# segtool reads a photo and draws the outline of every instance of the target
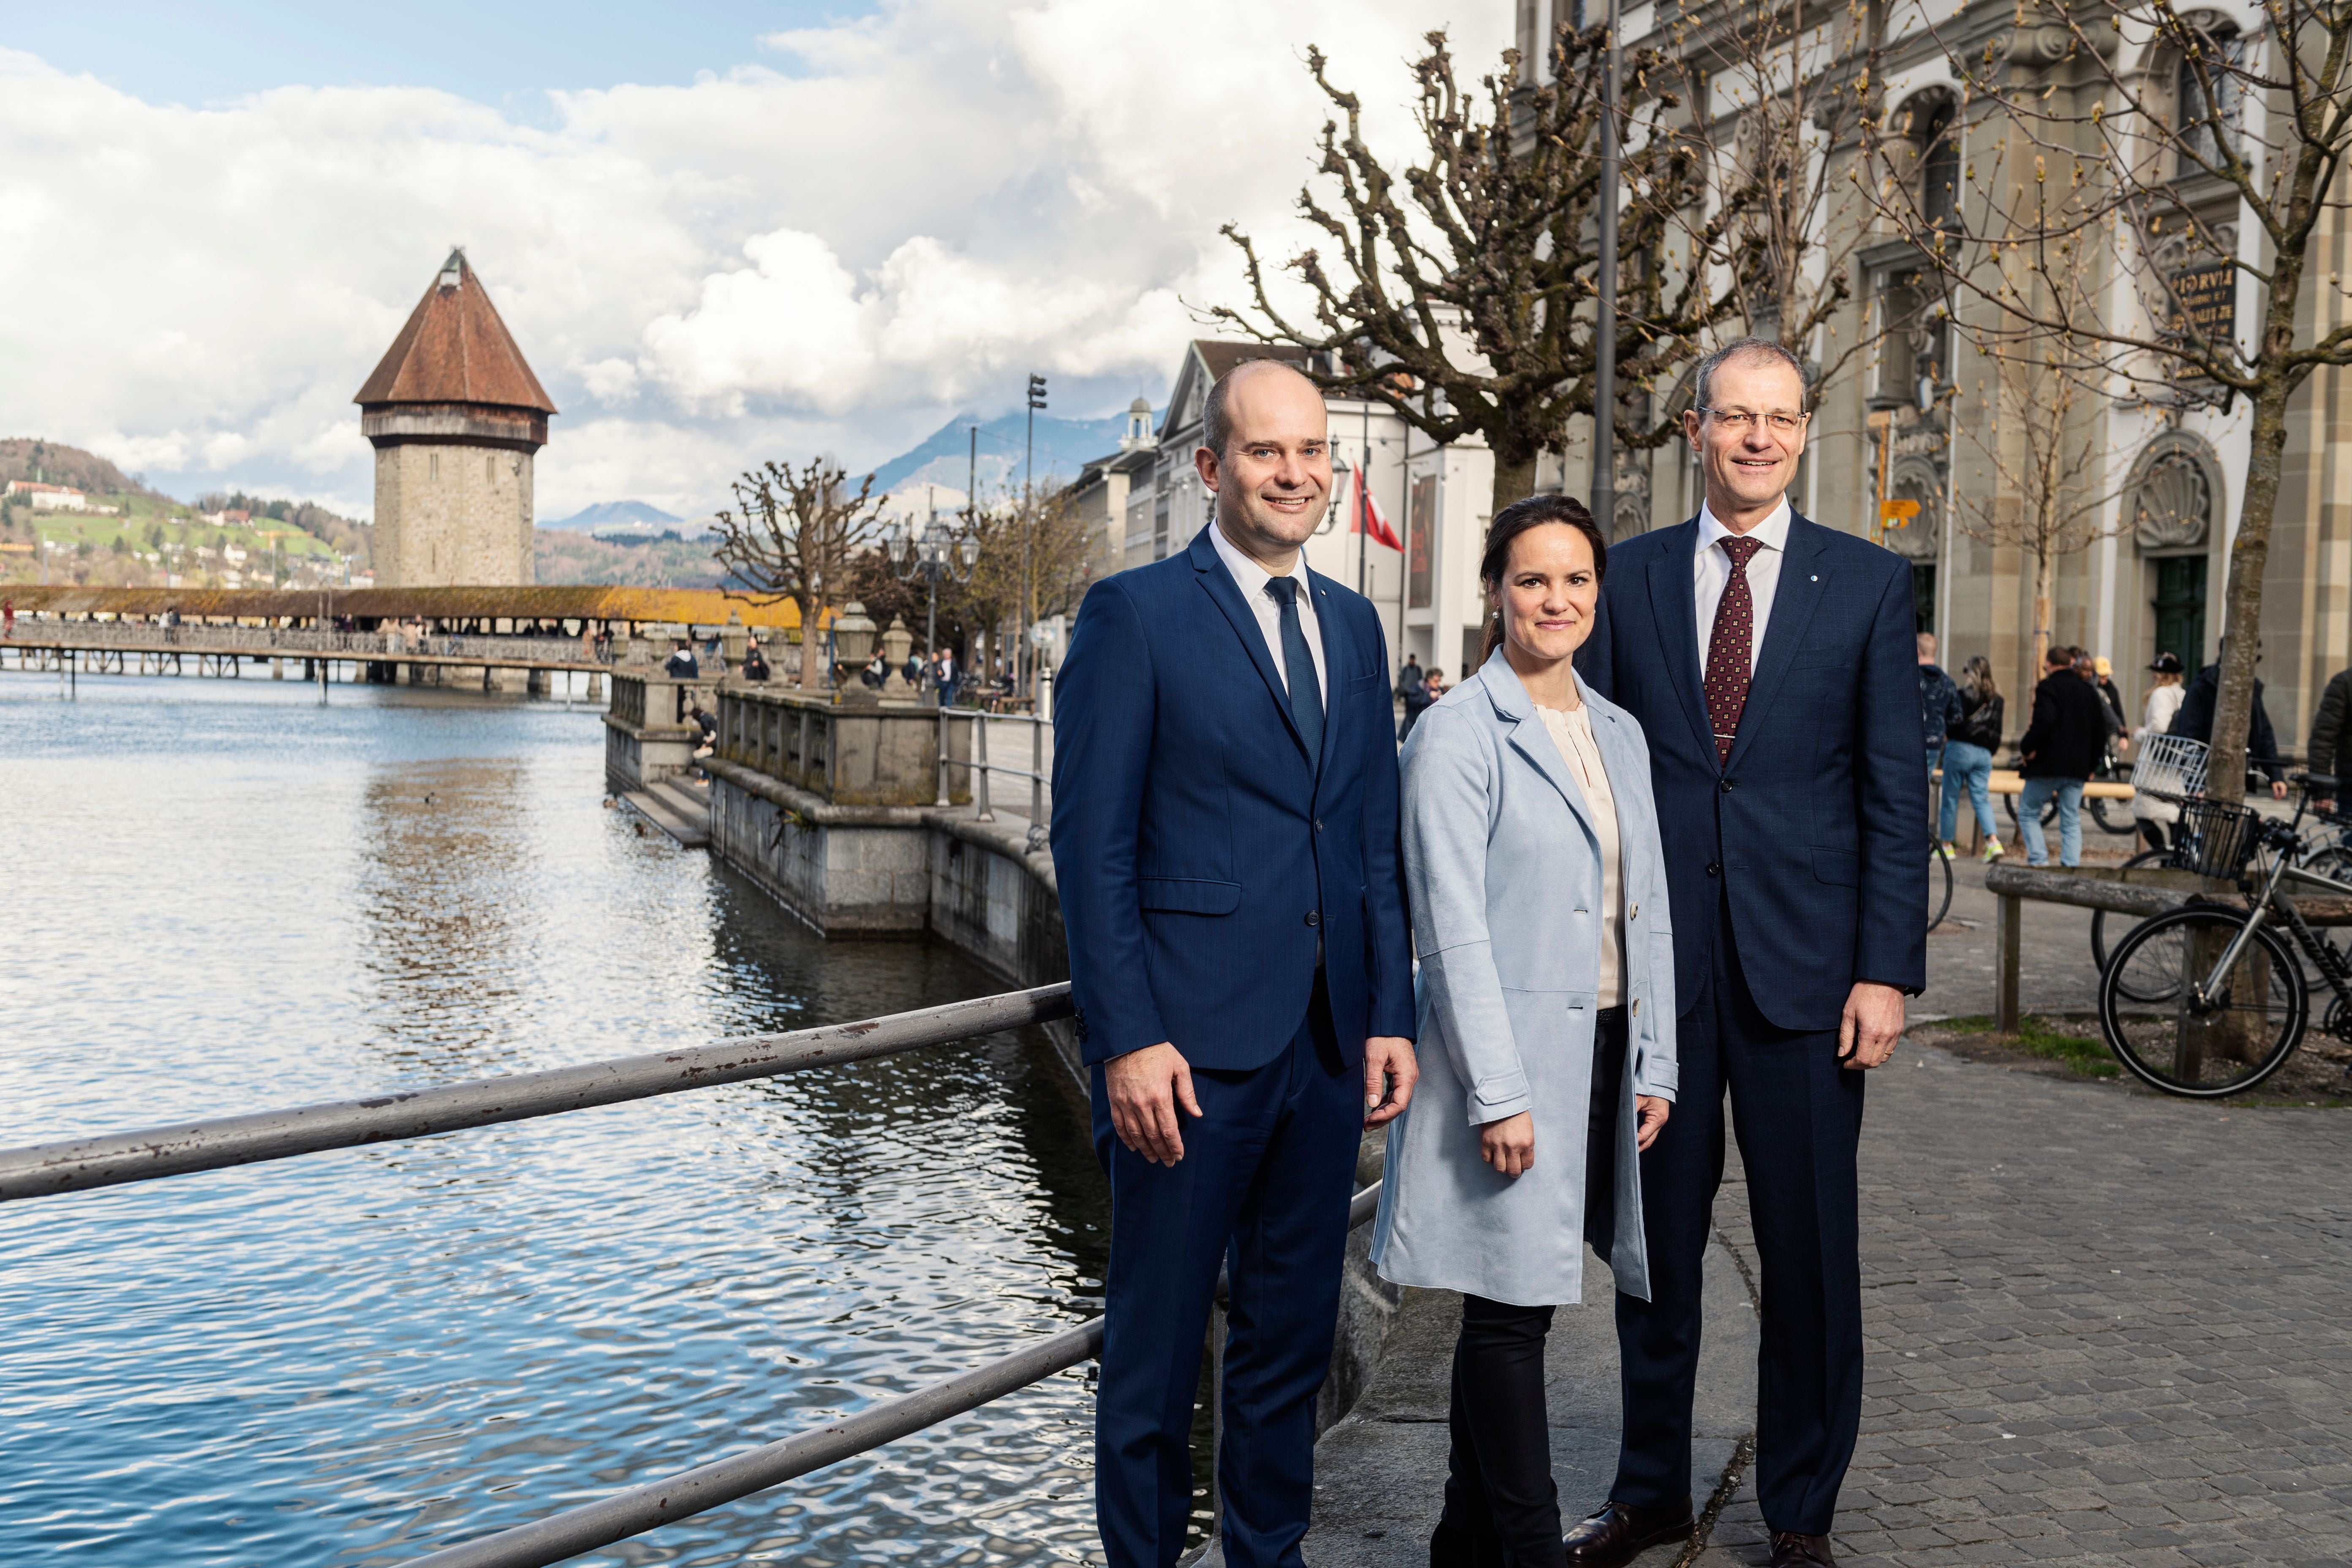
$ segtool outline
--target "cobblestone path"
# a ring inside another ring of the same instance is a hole
[[[1943,1564],[2057,1563],[2157,1568],[2238,1563],[2340,1568],[2352,1562],[2352,1111],[2189,1105],[2121,1087],[2005,1070],[1906,1044],[1872,1083],[1864,1139],[1863,1257],[1869,1362],[1862,1440],[1837,1525],[1839,1561],[1852,1568],[1940,1568]],[[1753,1490],[1742,1488],[1697,1562],[1709,1567],[1764,1561]],[[1741,1189],[1727,1186],[1719,1219],[1737,1250],[1747,1247]]]

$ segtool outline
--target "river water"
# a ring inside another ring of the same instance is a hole
[[[0,1561],[98,1564],[388,1564],[770,1440],[975,1365],[1097,1311],[1108,1202],[1073,1095],[1041,1041],[1013,1037],[415,1142],[0,1207]],[[821,943],[749,884],[602,805],[602,727],[587,708],[338,686],[326,710],[300,683],[95,678],[61,703],[54,678],[0,675],[0,1144],[403,1089],[896,1011],[1003,988],[939,943]],[[582,1562],[944,1564],[1079,1561],[1092,1553],[1089,1365],[877,1452]]]

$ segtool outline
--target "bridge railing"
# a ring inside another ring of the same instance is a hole
[[[692,1046],[497,1079],[0,1150],[0,1202],[23,1201],[328,1151],[424,1137],[891,1055],[1069,1017],[1074,1008],[1065,983],[856,1022]],[[693,1516],[912,1434],[1048,1377],[1100,1353],[1104,1323],[1097,1317],[982,1366],[819,1427],[413,1561],[406,1568],[541,1568]],[[1350,1227],[1369,1222],[1377,1205],[1377,1183],[1354,1195]]]
[[[495,665],[521,663],[599,668],[604,664],[577,637],[404,632],[347,632],[303,628],[154,624],[18,617],[8,642],[24,647],[183,654],[278,655],[394,662],[406,659]]]

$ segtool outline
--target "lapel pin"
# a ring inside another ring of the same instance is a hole
[[[1820,579],[1816,574],[1811,577],[1811,582],[1818,583]]]

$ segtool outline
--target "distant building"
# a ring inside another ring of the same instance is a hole
[[[528,365],[460,248],[450,256],[389,350],[354,399],[362,406],[363,432],[376,450],[374,556],[376,582],[384,586],[530,584],[533,581],[534,460],[556,410]]]
[[[1336,468],[1332,508],[1306,550],[1309,566],[1368,595],[1380,613],[1393,668],[1406,651],[1454,676],[1477,658],[1485,607],[1475,572],[1487,521],[1492,480],[1491,455],[1475,439],[1445,447],[1433,443],[1381,404],[1333,395],[1327,398]],[[1223,374],[1246,360],[1267,359],[1304,364],[1305,350],[1246,342],[1197,339],[1187,345],[1157,430],[1151,429],[1149,403],[1138,398],[1118,452],[1087,463],[1073,490],[1083,515],[1099,522],[1107,572],[1142,565],[1183,550],[1210,519],[1212,499],[1195,468],[1207,391]],[[1367,477],[1380,514],[1407,545],[1409,558],[1352,532],[1349,521],[1359,486]]]
[[[90,502],[85,493],[69,487],[24,480],[11,480],[5,486],[6,495],[25,497],[35,510],[66,511],[100,515],[113,515],[118,509]]]

